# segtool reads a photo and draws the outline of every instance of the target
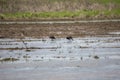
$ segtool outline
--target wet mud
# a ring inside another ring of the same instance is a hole
[[[114,34],[108,34],[111,32],[119,32],[120,30],[120,23],[119,21],[117,22],[103,22],[99,23],[95,22],[94,24],[94,22],[88,23],[72,23],[64,24],[66,23],[60,24],[62,23],[46,24],[8,24],[10,25],[6,24],[1,24],[0,27],[0,38],[23,38],[27,37],[38,38],[43,38],[53,36],[57,38],[66,38],[68,36],[77,37],[94,36],[104,36],[109,35],[114,36]],[[119,34],[118,35],[119,37]]]

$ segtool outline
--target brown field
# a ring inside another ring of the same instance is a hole
[[[12,25],[2,24],[0,26],[0,37],[3,38],[21,38],[28,37],[37,38],[41,38],[45,37],[54,36],[58,38],[63,38],[67,36],[78,37],[93,36],[98,36],[107,35],[109,34],[110,36],[109,32],[116,32],[120,31],[120,23],[118,22],[104,22],[102,23],[75,23],[71,24],[73,23],[67,24],[56,24],[58,23],[54,24],[22,24],[24,25],[20,24],[21,25],[17,24],[10,24]],[[114,36],[113,34],[112,36]]]

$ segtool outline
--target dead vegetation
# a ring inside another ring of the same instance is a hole
[[[14,58],[9,57],[11,58],[6,58],[0,59],[1,62],[6,61],[18,61],[20,59]]]
[[[54,11],[64,11],[68,10],[70,11],[85,10],[94,10],[92,9],[97,10],[108,10],[117,9],[115,8],[119,9],[120,6],[118,1],[108,0],[105,1],[101,0],[0,0],[0,11],[1,13],[5,13],[8,12],[6,13],[22,12],[39,12],[43,11],[46,12],[47,10],[47,12],[51,11],[49,12]]]

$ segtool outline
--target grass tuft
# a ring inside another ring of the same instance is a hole
[[[16,61],[20,59],[14,58],[4,58],[0,60],[1,62],[6,61]]]

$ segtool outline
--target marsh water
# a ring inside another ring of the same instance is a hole
[[[57,38],[53,40],[54,39],[44,38],[31,38],[27,37],[23,39],[9,39],[11,38],[0,39],[0,80],[50,80],[119,80],[120,78],[120,41],[119,32],[112,32],[108,34],[113,34],[117,36],[107,36],[107,35],[96,37],[89,37],[73,38],[73,40],[69,40],[65,38]]]

